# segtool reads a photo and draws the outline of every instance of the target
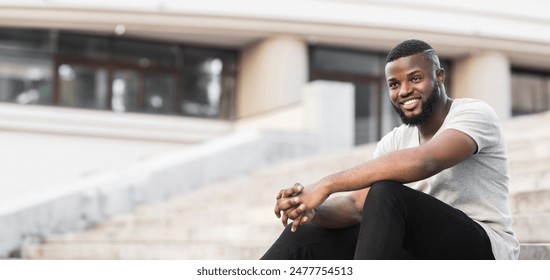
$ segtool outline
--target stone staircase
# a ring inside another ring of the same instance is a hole
[[[312,182],[327,174],[353,166],[371,157],[374,146],[364,146],[348,152],[310,157],[271,167],[204,187],[196,191],[158,203],[140,206],[133,213],[117,216],[110,220],[98,224],[93,228],[86,231],[48,238],[43,244],[29,245],[22,249],[22,257],[33,259],[258,259],[284,228],[272,212],[276,194],[281,188],[292,185],[296,182]]]
[[[505,123],[503,127],[507,141],[510,167],[510,181],[511,205],[514,221],[515,234],[521,243],[520,259],[550,259],[550,131],[549,126],[550,112],[536,115],[515,118]]]
[[[309,157],[271,167],[204,187],[186,195],[175,197],[163,202],[139,207],[133,213],[117,216],[86,231],[48,238],[43,244],[29,245],[22,249],[22,257],[33,259],[258,259],[280,233],[282,226],[272,212],[277,191],[296,182],[306,183],[315,181],[325,175],[357,164],[371,157],[374,145],[364,145],[347,152]],[[509,148],[511,179],[511,205],[514,216],[514,229],[522,245],[520,259],[550,259],[550,129],[545,129],[550,118],[550,113],[513,119],[503,125]]]

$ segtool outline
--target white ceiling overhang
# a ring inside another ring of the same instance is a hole
[[[205,0],[198,1],[178,0],[112,1],[100,0],[89,1],[48,0],[21,0],[17,1],[0,1],[0,26],[11,26],[53,28],[84,31],[105,34],[114,34],[116,26],[122,25],[126,28],[123,36],[141,37],[181,42],[197,43],[240,48],[263,38],[282,35],[300,37],[312,44],[326,44],[374,50],[386,51],[399,41],[415,37],[430,42],[442,55],[454,57],[485,51],[499,51],[509,56],[513,63],[541,67],[550,63],[550,16],[545,12],[544,1],[527,0],[519,1],[439,1],[417,0],[413,1],[395,0],[378,1],[354,0]]]

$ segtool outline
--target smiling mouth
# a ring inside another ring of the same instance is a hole
[[[401,102],[402,108],[408,110],[414,109],[416,106],[420,101],[420,99],[411,99],[404,102]]]

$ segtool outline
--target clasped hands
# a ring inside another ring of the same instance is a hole
[[[281,219],[282,223],[286,227],[289,219],[293,220],[291,231],[295,232],[300,225],[311,222],[315,218],[316,212],[315,208],[324,202],[328,198],[329,194],[317,185],[309,186],[307,188],[296,182],[293,187],[281,190],[276,197],[276,202],[274,211],[276,216]]]

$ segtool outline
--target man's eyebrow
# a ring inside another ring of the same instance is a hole
[[[407,74],[408,77],[418,74],[422,74],[423,72],[420,70],[415,70]]]

